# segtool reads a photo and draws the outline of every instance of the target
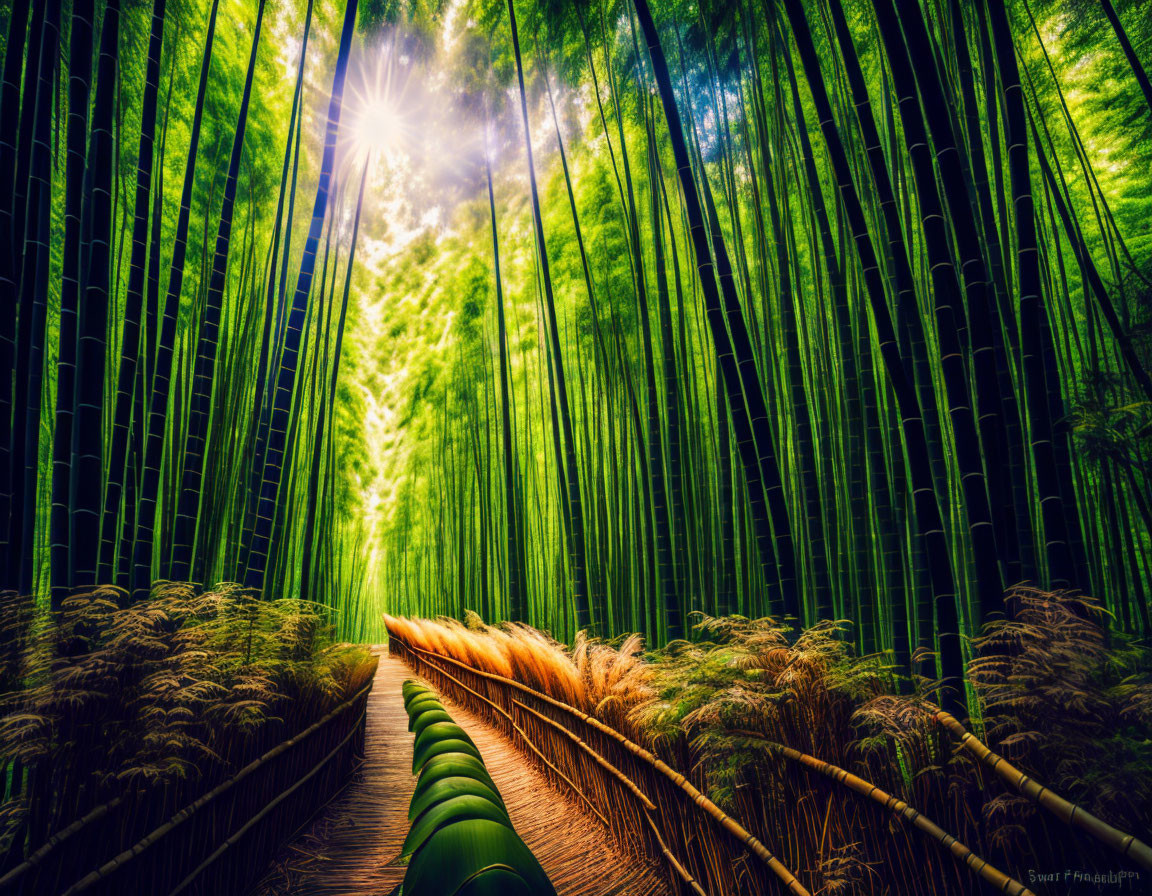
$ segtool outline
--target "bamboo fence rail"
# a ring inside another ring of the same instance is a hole
[[[87,896],[124,893],[175,894],[240,893],[250,886],[279,844],[339,788],[363,752],[367,700],[372,681],[303,731],[276,745],[201,796],[165,818],[154,793],[118,796],[73,822],[0,877],[0,894]],[[67,841],[67,854],[59,847]]]
[[[546,772],[577,792],[578,799],[592,806],[621,845],[637,854],[660,857],[671,865],[678,893],[710,896],[778,892],[803,896],[809,892],[777,857],[738,821],[727,815],[684,777],[650,752],[589,715],[513,680],[478,670],[450,657],[426,652],[392,635],[389,649],[447,694],[471,705],[511,738],[525,743],[529,753],[542,759]],[[564,724],[575,717],[587,729],[579,736]],[[718,827],[725,836],[701,836],[702,827]]]
[[[1027,775],[989,748],[948,712],[940,710],[932,714],[935,720],[959,739],[960,745],[1010,786],[1066,823],[1084,830],[1099,841],[1136,862],[1146,869],[1152,870],[1152,847],[1134,836],[1116,828],[1079,806],[1069,801]]]
[[[1021,883],[987,862],[929,818],[898,797],[890,794],[874,784],[842,768],[779,743],[762,741],[766,747],[792,761],[803,765],[841,784],[867,799],[874,801],[899,818],[917,828],[1001,893],[1011,896],[1035,896],[1035,894]]]

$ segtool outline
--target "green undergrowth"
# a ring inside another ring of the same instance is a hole
[[[631,722],[654,744],[686,741],[701,769],[705,770],[713,800],[730,808],[734,790],[744,784],[744,770],[763,761],[765,749],[758,736],[827,758],[846,755],[857,734],[850,721],[856,708],[881,695],[896,693],[896,680],[882,656],[857,656],[845,635],[847,622],[821,623],[790,639],[787,629],[768,619],[753,620],[734,616],[717,618],[705,617],[696,625],[699,641],[677,641],[647,654],[649,698],[630,711]]]

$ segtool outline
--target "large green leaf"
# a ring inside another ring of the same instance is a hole
[[[419,702],[409,707],[408,711],[409,721],[408,727],[411,731],[416,718],[423,713],[431,711],[447,712],[443,704],[433,698],[422,698]]]
[[[475,819],[486,819],[512,827],[511,821],[503,806],[484,796],[473,794],[460,794],[431,806],[414,821],[401,851],[402,856],[410,855],[420,848],[429,837],[447,825]]]
[[[408,731],[415,731],[417,721],[424,715],[433,714],[441,714],[448,715],[446,710],[439,704],[424,703],[409,716]],[[447,719],[451,722],[450,714]]]
[[[437,722],[452,722],[452,718],[446,711],[431,709],[422,712],[410,718],[409,729],[418,736],[427,726]]]
[[[493,865],[480,870],[457,891],[456,896],[537,896],[526,880],[514,869],[501,865]]]
[[[423,813],[437,805],[464,795],[482,797],[502,807],[504,803],[493,785],[480,779],[469,777],[456,776],[439,779],[413,795],[408,816],[410,822],[418,821]]]
[[[412,704],[413,702],[422,698],[429,698],[438,699],[439,695],[435,692],[426,688],[419,688],[421,689],[411,690],[405,693],[403,698],[406,708]]]
[[[413,749],[418,754],[430,744],[449,739],[457,739],[476,746],[469,735],[459,726],[450,721],[433,723],[423,728],[420,734],[416,737]]]
[[[413,695],[417,693],[423,693],[430,692],[431,689],[416,679],[408,678],[402,684],[402,693],[406,701]]]
[[[426,761],[434,756],[453,753],[461,753],[473,756],[482,761],[482,756],[474,745],[466,741],[455,738],[446,738],[448,739],[427,742],[422,749],[414,750],[412,770],[414,774],[420,771]]]
[[[482,871],[496,866],[511,869],[525,881],[527,891],[535,896],[555,896],[555,890],[532,853],[511,828],[501,823],[485,819],[474,819],[451,824],[436,831],[413,856],[404,879],[403,890],[405,896],[457,896],[465,886],[472,884]]]
[[[410,717],[428,707],[435,707],[440,709],[444,709],[443,705],[435,695],[431,694],[423,694],[418,696],[407,702],[405,707],[406,711]]]
[[[421,770],[419,780],[416,785],[414,797],[436,781],[449,777],[466,777],[481,781],[495,788],[489,773],[481,761],[473,756],[465,754],[445,754],[431,758]]]

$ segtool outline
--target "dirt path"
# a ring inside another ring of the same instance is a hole
[[[415,781],[411,773],[412,744],[401,694],[401,682],[413,675],[404,663],[383,653],[368,705],[365,762],[350,784],[305,832],[286,845],[253,896],[386,896],[403,880],[404,866],[394,863],[408,830],[407,811]],[[548,873],[560,896],[665,896],[670,892],[659,870],[619,850],[601,825],[545,779],[500,733],[446,697],[449,714],[472,736],[508,808],[513,825]]]

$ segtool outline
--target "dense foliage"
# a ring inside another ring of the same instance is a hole
[[[51,597],[58,608],[69,593],[111,583],[143,598],[154,580],[243,581],[254,589],[292,581],[286,590],[333,603],[341,556],[334,495],[346,482],[336,475],[332,411],[355,237],[349,151],[336,152],[340,106],[356,18],[356,4],[195,3],[20,2],[7,6],[2,98],[3,166],[8,179],[0,212],[5,311],[0,391],[3,403],[0,582],[7,588]]]
[[[937,655],[922,671],[956,679],[982,622],[1007,615],[1004,592],[1021,581],[1096,594],[1121,630],[1148,632],[1149,530],[1149,181],[1152,111],[1145,88],[1150,35],[1139,4],[949,3],[919,6],[820,2],[660,4],[650,32],[641,4],[451,3],[397,77],[434,97],[435,113],[407,112],[434,134],[451,108],[454,140],[431,147],[426,132],[400,153],[390,229],[368,268],[351,381],[371,447],[363,489],[373,600],[409,613],[523,619],[568,639],[589,621],[596,632],[644,631],[655,644],[685,633],[687,612],[767,614],[795,626],[842,618],[864,653],[888,651],[899,671]],[[493,188],[461,189],[459,170],[490,169]]]
[[[689,613],[768,615],[795,627],[844,618],[861,652],[888,655],[895,670],[945,679],[952,707],[980,623],[1006,615],[1005,590],[1021,582],[1094,594],[1123,632],[1149,632],[1149,470],[1152,94],[1146,69],[1152,37],[1143,3],[801,1],[683,3],[460,0],[416,3],[267,0],[14,0],[5,9],[0,128],[0,287],[11,314],[0,317],[0,583],[62,606],[69,594],[109,582],[143,598],[154,580],[232,581],[333,606],[344,636],[377,639],[380,609],[525,620],[557,634],[643,632],[656,645],[687,634]]]

